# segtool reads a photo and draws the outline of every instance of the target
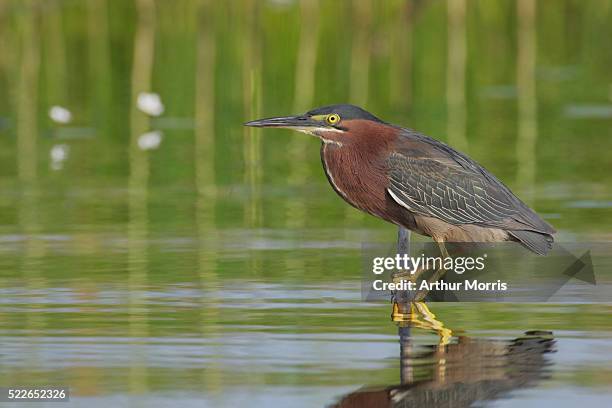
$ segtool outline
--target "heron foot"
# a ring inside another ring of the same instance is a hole
[[[402,303],[394,302],[391,319],[400,326],[407,326],[419,328],[435,332],[439,338],[439,346],[447,345],[451,340],[453,333],[451,329],[446,328],[442,322],[436,318],[435,314],[430,311],[427,305],[423,302],[416,302]]]
[[[413,322],[415,318],[414,310],[412,302],[398,302],[394,300],[393,302],[391,318],[394,323],[403,324]]]

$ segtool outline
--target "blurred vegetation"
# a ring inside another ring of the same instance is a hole
[[[246,222],[256,226],[277,227],[286,225],[296,208],[304,226],[316,227],[340,220],[351,225],[377,225],[342,205],[328,190],[317,157],[318,143],[297,134],[244,130],[240,123],[253,117],[302,111],[318,105],[345,102],[358,103],[387,120],[415,128],[466,150],[542,211],[562,215],[555,223],[562,229],[598,229],[597,217],[582,219],[556,201],[582,195],[603,200],[610,190],[610,163],[605,152],[610,148],[610,93],[612,53],[606,42],[612,36],[610,1],[515,2],[507,1],[444,1],[386,1],[382,5],[369,1],[173,1],[4,1],[0,3],[1,40],[0,75],[0,180],[5,191],[31,184],[38,192],[66,196],[76,189],[121,189],[135,182],[152,191],[147,198],[148,220],[191,224],[195,218],[191,199],[181,200],[179,195],[197,192],[211,196],[213,216],[220,225],[237,227]],[[110,218],[126,221],[126,198],[116,191],[102,207],[87,201],[94,191],[68,199],[75,210],[61,217],[81,217],[74,222],[105,223]],[[148,91],[160,94],[166,109],[161,117],[148,118],[134,107],[138,93]],[[154,128],[164,132],[161,148],[145,153],[132,148],[139,134]],[[16,208],[20,205],[5,195],[0,208],[0,224],[10,228],[17,226]],[[49,150],[60,142],[70,146],[70,154],[61,171],[51,171]],[[54,104],[70,109],[74,120],[68,125],[55,124],[47,114]],[[297,190],[326,191],[320,207],[308,204]],[[56,211],[41,212],[41,228],[54,225]],[[290,189],[284,198],[263,203],[267,196]],[[169,196],[176,197],[175,205],[157,205]]]

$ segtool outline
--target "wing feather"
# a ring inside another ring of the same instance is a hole
[[[434,151],[438,154],[418,154],[419,150],[413,148],[408,151],[399,150],[391,154],[387,160],[389,183],[387,191],[399,204],[420,215],[435,217],[452,224],[471,224],[513,230],[530,230],[546,233],[551,233],[555,231],[515,196],[500,182],[483,168],[468,158],[450,149],[458,155],[458,159],[448,155],[446,151]]]

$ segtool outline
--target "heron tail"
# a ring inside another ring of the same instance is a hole
[[[527,248],[536,253],[540,255],[545,255],[552,249],[552,245],[554,241],[553,236],[549,234],[534,231],[522,230],[512,230],[507,232],[523,245]]]

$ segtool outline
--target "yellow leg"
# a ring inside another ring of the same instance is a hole
[[[440,268],[434,272],[432,276],[428,279],[428,283],[431,284],[439,280],[446,272],[445,268]],[[438,244],[442,257],[443,264],[445,259],[450,257],[450,256],[445,246],[444,241],[440,239],[435,239],[436,243]],[[415,296],[415,301],[420,301],[424,300],[424,299],[427,294],[426,290],[422,290],[417,292]]]
[[[443,323],[437,319],[424,302],[420,301],[427,293],[423,291],[418,291],[413,302],[406,302],[402,303],[395,300],[394,299],[391,320],[399,325],[404,325],[433,331],[437,333],[440,339],[439,346],[443,346],[449,343],[452,336],[452,330],[445,328]],[[420,269],[413,274],[404,272],[400,272],[392,276],[393,281],[397,283],[402,280],[407,280],[415,282],[424,269]],[[438,245],[443,259],[450,257],[446,248],[443,240],[435,239]],[[441,278],[444,274],[446,270],[442,269],[436,271],[428,281],[430,283],[434,282]]]
[[[435,314],[432,313],[424,302],[415,302],[414,304],[418,311],[418,314],[425,320],[425,324],[429,329],[434,331],[440,336],[440,340],[439,345],[447,345],[452,337],[452,330],[445,327],[443,323],[436,318]]]
[[[392,313],[391,318],[393,322],[400,324],[407,324],[411,326],[414,321],[417,317],[416,317],[412,302],[406,303],[400,303],[394,300],[392,308]]]
[[[452,336],[452,330],[446,328],[442,322],[437,319],[435,315],[429,309],[425,303],[421,302],[413,302],[403,305],[394,302],[393,307],[392,320],[398,324],[436,332],[440,339],[438,345],[443,346],[449,343]]]
[[[403,291],[397,291],[392,298],[393,304],[392,317],[392,321],[397,322],[405,322],[411,320],[411,306],[410,297],[403,297],[398,295]],[[403,281],[412,282],[416,282],[421,273],[425,271],[423,268],[419,268],[416,272],[404,271],[399,271],[392,274],[391,278],[394,283],[400,283]]]

